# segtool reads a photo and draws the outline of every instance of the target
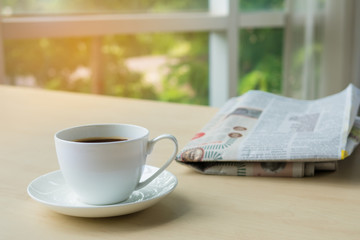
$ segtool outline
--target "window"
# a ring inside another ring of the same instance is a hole
[[[20,1],[0,0],[1,13],[0,22],[0,43],[3,47],[0,51],[0,60],[5,66],[0,66],[1,82],[5,84],[24,85],[54,89],[105,94],[111,95],[220,106],[230,97],[240,94],[250,89],[259,89],[276,93],[284,93],[284,87],[282,83],[284,46],[286,20],[285,4],[284,0],[244,0],[240,1],[232,0],[165,1],[161,0],[151,1],[140,0],[134,1],[117,0],[95,1],[84,0],[70,1],[44,1],[36,0]]]

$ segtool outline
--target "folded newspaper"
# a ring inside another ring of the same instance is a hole
[[[313,176],[316,171],[331,170],[336,170],[338,160],[342,160],[351,154],[360,141],[360,120],[357,116],[360,102],[360,90],[351,84],[346,89],[336,94],[316,100],[297,100],[260,91],[250,91],[239,97],[230,99],[206,125],[191,140],[179,153],[175,159],[179,162],[185,164],[204,174],[232,175],[245,176],[273,176],[296,177]]]

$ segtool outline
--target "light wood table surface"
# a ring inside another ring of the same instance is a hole
[[[0,92],[0,187],[0,239],[142,239],[314,239],[360,239],[360,153],[359,149],[350,157],[339,163],[339,169],[335,172],[318,174],[314,177],[294,179],[290,178],[270,178],[215,176],[203,175],[173,161],[168,170],[178,177],[179,184],[172,193],[152,207],[137,213],[117,217],[96,219],[65,216],[54,212],[27,196],[26,188],[31,181],[39,176],[58,169],[53,137],[56,131],[72,126],[95,123],[129,123],[144,126],[150,130],[150,138],[163,133],[175,134],[181,148],[205,125],[216,112],[216,108],[109,97],[49,91],[16,87],[0,86]],[[148,164],[159,167],[172,150],[171,142],[169,145],[159,144],[148,160]]]

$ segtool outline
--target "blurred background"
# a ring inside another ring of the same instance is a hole
[[[195,0],[131,0],[0,0],[1,13],[0,38],[1,84],[125,97],[193,104],[220,106],[230,97],[240,95],[252,88],[297,98],[310,99],[321,97],[339,91],[351,82],[357,85],[360,81],[358,69],[359,64],[358,29],[360,25],[356,12],[359,8],[357,1],[311,0]],[[90,21],[104,22],[104,30],[91,29]],[[119,23],[119,28],[106,30],[106,22]]]

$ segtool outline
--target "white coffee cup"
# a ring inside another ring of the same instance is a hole
[[[87,125],[70,128],[60,131],[55,134],[55,144],[59,165],[65,180],[70,187],[78,196],[80,201],[90,204],[98,205],[119,203],[125,200],[131,195],[133,191],[144,187],[157,177],[172,161],[177,154],[178,146],[176,138],[168,134],[161,135],[151,140],[148,139],[149,135],[149,131],[145,128],[136,125],[120,124],[98,124],[94,125]],[[151,152],[155,143],[162,139],[168,139],[174,142],[174,152],[161,168],[150,177],[141,183],[140,179],[146,162],[146,158]],[[124,141],[99,142],[80,142],[86,140],[97,138],[114,138],[112,137],[124,138]]]

